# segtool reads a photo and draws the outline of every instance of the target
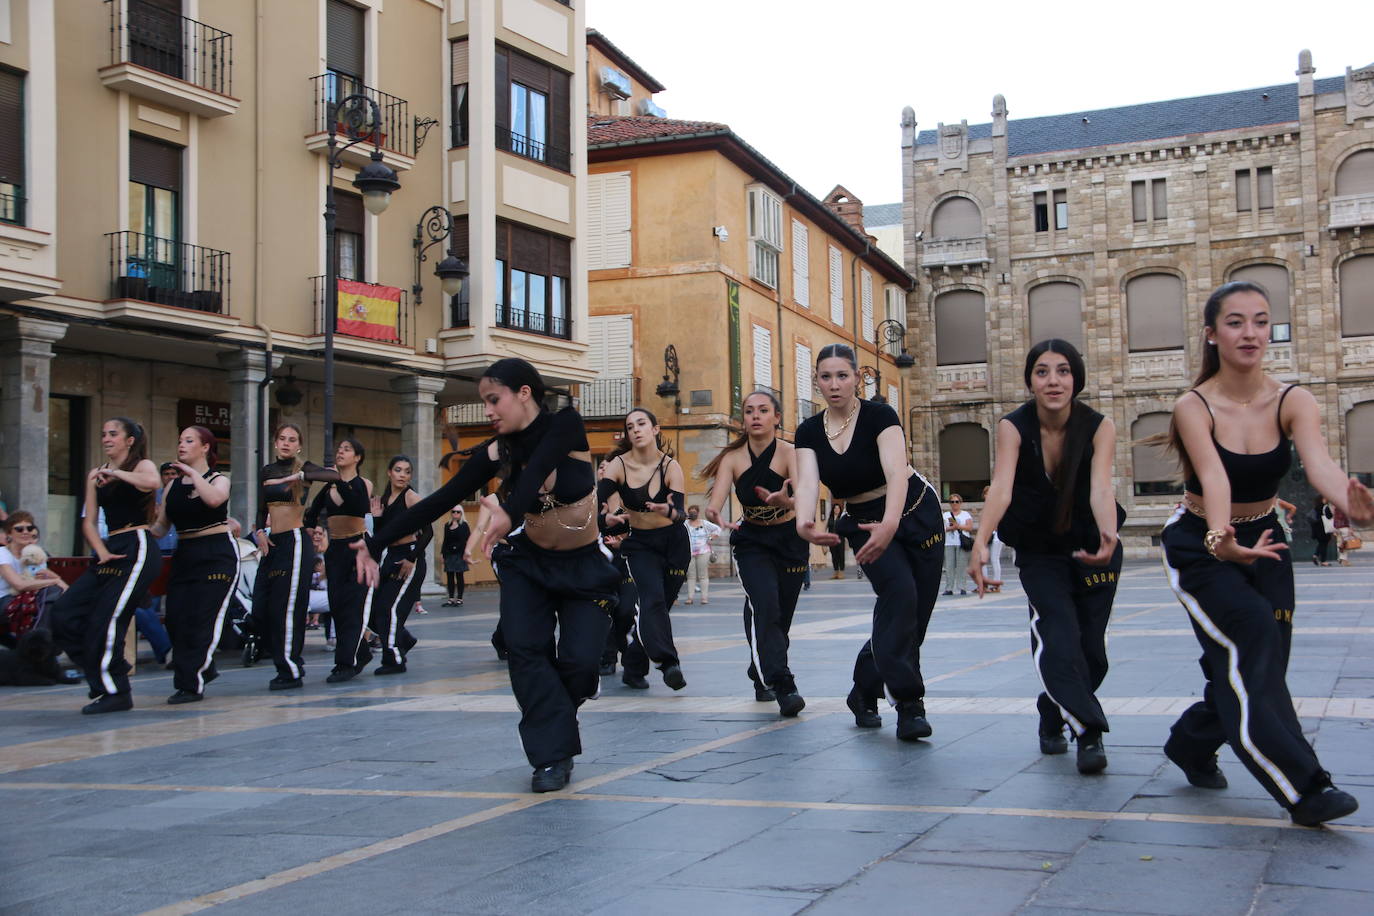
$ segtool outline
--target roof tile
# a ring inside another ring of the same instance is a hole
[[[588,115],[588,146],[638,141],[661,137],[668,137],[729,131],[728,125],[712,122],[669,119],[646,116],[608,116]]]

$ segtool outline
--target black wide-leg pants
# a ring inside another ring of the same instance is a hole
[[[418,596],[426,571],[424,557],[418,550],[415,542],[385,548],[379,562],[379,585],[367,590],[363,608],[368,628],[378,635],[382,649],[382,663],[389,666],[399,666],[415,640],[405,628],[405,623]],[[407,573],[402,566],[407,560],[413,564]]]
[[[1065,721],[1078,737],[1090,730],[1109,731],[1108,722],[1095,693],[1108,672],[1106,635],[1124,554],[1120,543],[1107,566],[1093,567],[1067,556],[1018,551],[1016,557],[1020,581],[1028,598],[1032,657],[1044,690],[1038,699],[1042,728],[1046,734],[1061,731]]]
[[[271,533],[268,553],[260,561],[254,585],[253,606],[254,631],[262,641],[264,653],[271,655],[280,678],[291,681],[303,676],[304,666],[302,654],[311,580],[315,559],[313,540],[303,528]]]
[[[677,523],[655,529],[634,529],[621,546],[638,596],[637,613],[624,654],[624,669],[627,674],[645,676],[652,662],[661,669],[680,664],[673,640],[670,611],[685,580],[690,556],[689,538],[684,524]]]
[[[356,567],[356,553],[350,545],[361,539],[362,534],[346,538],[331,538],[325,554],[325,562],[329,604],[336,637],[334,672],[350,668],[360,671],[374,656],[363,641],[364,607],[369,588],[357,580]]]
[[[768,526],[743,523],[731,533],[730,540],[745,595],[743,610],[744,629],[751,655],[748,675],[757,687],[767,687],[787,693],[795,691],[795,681],[788,662],[789,632],[808,565],[809,544],[796,533],[795,525],[789,521],[781,524]]]
[[[173,684],[179,690],[200,694],[204,691],[206,674],[213,666],[215,653],[239,572],[240,559],[236,539],[227,532],[189,539],[180,539],[171,561],[171,571],[167,586],[165,624],[171,639],[173,654]]]
[[[618,593],[618,602],[612,618],[601,660],[603,665],[614,664],[621,655],[625,652],[630,632],[633,628],[638,609],[638,599],[633,580],[622,552],[618,550],[611,550],[611,561],[621,578]]]
[[[1208,757],[1226,741],[1240,760],[1280,804],[1291,809],[1304,794],[1325,784],[1327,777],[1301,729],[1286,682],[1295,598],[1291,554],[1285,550],[1279,559],[1262,558],[1247,567],[1216,559],[1206,552],[1203,542],[1207,522],[1179,507],[1163,529],[1164,564],[1171,586],[1187,611],[1203,653],[1200,661],[1206,681],[1203,700],[1186,710],[1170,731],[1184,754]],[[1286,540],[1274,514],[1260,520],[1235,525],[1237,542],[1251,547],[1267,529],[1276,543]]]
[[[512,689],[521,710],[519,734],[530,765],[539,768],[582,753],[576,712],[579,705],[599,692],[598,664],[617,597],[621,578],[598,543],[567,551],[552,551],[539,548],[522,535],[515,535],[492,551],[492,562],[500,581],[500,630],[506,644]]]
[[[160,573],[162,558],[154,540],[145,528],[108,536],[105,542],[109,552],[120,557],[103,564],[93,565],[58,599],[51,609],[55,643],[83,668],[93,697],[129,693],[128,675],[130,668],[124,653],[125,638],[135,609],[144,605],[149,589]]]
[[[923,477],[914,474],[909,480],[906,509],[891,544],[876,561],[860,565],[876,596],[871,636],[858,653],[853,672],[854,682],[866,697],[875,698],[885,691],[890,703],[922,700],[926,692],[920,669],[920,651],[939,590],[943,564],[944,533],[938,495]],[[879,499],[850,506],[836,528],[856,553],[871,537],[858,523],[881,520],[885,500]]]

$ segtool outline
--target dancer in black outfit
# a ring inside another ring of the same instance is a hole
[[[325,682],[340,683],[348,681],[363,671],[374,656],[363,637],[365,619],[364,606],[369,590],[358,583],[355,573],[355,557],[351,545],[362,540],[366,530],[366,517],[371,510],[372,483],[358,474],[358,468],[365,455],[365,448],[356,439],[343,438],[337,447],[335,458],[338,480],[328,482],[315,497],[305,517],[305,527],[316,528],[321,513],[326,514],[330,541],[325,556],[329,601],[336,639],[334,666]]]
[[[442,488],[380,527],[358,558],[359,576],[375,586],[382,545],[432,522],[456,504],[471,497],[495,477],[500,477],[503,503],[489,495],[481,501],[489,514],[482,548],[489,551],[500,582],[500,628],[508,649],[511,686],[522,711],[519,733],[533,771],[531,786],[538,793],[564,788],[581,747],[577,718],[577,706],[600,691],[597,670],[620,580],[598,541],[597,503],[590,452],[581,417],[571,407],[552,414],[541,407],[546,387],[534,367],[522,359],[506,358],[491,364],[477,387],[497,435],[471,450],[467,462]]]
[[[797,535],[790,483],[796,475],[795,447],[776,438],[782,409],[771,393],[759,391],[746,396],[742,409],[744,432],[703,468],[702,476],[714,479],[706,514],[712,523],[731,529],[730,540],[744,592],[744,627],[752,658],[747,672],[754,684],[756,701],[777,701],[782,716],[795,717],[805,706],[788,663],[789,631],[809,560],[809,544]],[[740,524],[728,524],[719,516],[733,486],[744,516]]]
[[[256,632],[263,641],[264,652],[272,656],[278,674],[268,683],[271,690],[301,688],[304,666],[302,654],[310,588],[316,553],[312,535],[302,527],[309,486],[311,481],[332,482],[340,476],[335,470],[299,461],[303,438],[299,427],[289,423],[280,425],[273,436],[276,461],[262,468],[257,541],[261,558],[254,583],[253,606]]]
[[[831,548],[840,542],[837,535],[823,531],[815,519],[819,483],[825,483],[833,498],[846,500],[846,512],[837,528],[855,550],[855,559],[876,594],[871,638],[861,649],[854,666],[854,686],[846,701],[859,727],[881,727],[876,700],[884,690],[897,711],[896,736],[901,740],[917,740],[933,733],[925,712],[919,653],[938,592],[943,556],[943,534],[938,494],[908,463],[905,441],[896,412],[889,406],[857,398],[858,369],[852,348],[838,343],[821,348],[817,362],[817,382],[828,408],[800,424],[795,439],[798,471],[795,499],[797,533],[813,543]]]
[[[997,426],[997,462],[967,566],[980,596],[996,582],[982,575],[994,531],[1016,549],[1016,565],[1028,599],[1033,659],[1044,690],[1038,697],[1040,750],[1047,755],[1067,752],[1064,730],[1066,721],[1077,743],[1077,769],[1082,773],[1098,773],[1108,765],[1101,734],[1110,728],[1095,693],[1108,672],[1106,633],[1124,555],[1117,535],[1125,513],[1114,500],[1112,468],[1116,434],[1113,422],[1076,399],[1086,384],[1085,366],[1079,352],[1066,341],[1051,338],[1032,347],[1025,360],[1024,381],[1033,398],[1003,418]]]
[[[218,443],[212,432],[201,425],[185,428],[178,439],[177,460],[173,465],[179,474],[167,487],[151,532],[154,539],[164,536],[172,526],[177,530],[177,542],[166,590],[166,624],[172,643],[175,692],[166,701],[173,705],[201,701],[206,684],[218,677],[214,664],[214,655],[239,573],[240,560],[237,542],[228,525],[229,479],[214,469],[218,460]]]
[[[462,606],[465,589],[465,573],[470,568],[471,558],[467,551],[468,542],[471,536],[470,526],[465,521],[462,506],[454,506],[450,521],[444,525],[441,551],[446,577],[447,597],[442,606]]]
[[[155,509],[155,493],[162,481],[156,465],[146,457],[147,442],[144,427],[129,418],[117,417],[105,421],[101,429],[101,446],[107,460],[87,474],[82,531],[97,560],[57,601],[51,609],[55,643],[84,669],[92,702],[82,708],[83,715],[129,710],[133,706],[124,649],[126,634],[135,609],[142,605],[161,568],[161,555],[149,531]],[[104,541],[98,535],[97,516],[103,509],[108,533]]]
[[[406,656],[417,640],[404,626],[417,599],[427,572],[426,553],[432,538],[432,527],[424,524],[418,531],[407,533],[384,549],[379,561],[381,582],[377,587],[368,589],[364,604],[364,614],[370,630],[378,635],[382,651],[382,663],[374,671],[374,675],[400,674],[406,671]],[[421,497],[409,486],[413,471],[410,459],[402,454],[390,459],[388,470],[389,483],[383,497],[374,500],[375,525],[380,527],[419,501]]]
[[[597,496],[605,508],[618,507],[621,511],[603,516],[611,534],[629,532],[621,547],[638,596],[637,613],[624,654],[622,683],[636,689],[646,689],[650,662],[660,667],[665,685],[680,691],[686,684],[673,640],[670,611],[685,580],[691,544],[685,525],[685,478],[681,466],[666,450],[656,417],[644,408],[635,408],[624,417],[624,438],[604,463]],[[639,484],[631,484],[631,477],[644,480]]]
[[[1214,290],[1204,308],[1203,364],[1193,388],[1176,401],[1169,438],[1186,476],[1184,500],[1163,530],[1164,563],[1171,585],[1188,613],[1204,655],[1200,661],[1206,682],[1202,701],[1189,708],[1172,727],[1164,752],[1196,787],[1223,788],[1226,784],[1214,754],[1224,741],[1298,825],[1312,826],[1355,812],[1357,799],[1335,787],[1302,732],[1286,682],[1295,599],[1291,556],[1273,507],[1279,481],[1288,472],[1295,444],[1310,484],[1358,525],[1374,521],[1374,499],[1367,488],[1346,474],[1330,459],[1315,397],[1305,390],[1267,377],[1262,366],[1270,334],[1268,297],[1260,286],[1239,280]]]

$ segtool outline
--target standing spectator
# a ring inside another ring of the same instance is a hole
[[[1276,497],[1275,502],[1277,510],[1276,515],[1285,538],[1285,543],[1292,544],[1292,524],[1296,516],[1297,506],[1281,497]]]
[[[1334,514],[1325,496],[1319,495],[1309,517],[1310,530],[1315,542],[1315,547],[1312,559],[1314,565],[1323,566],[1329,566],[1328,553],[1330,543],[1334,529]]]
[[[1333,524],[1339,565],[1349,566],[1350,562],[1347,555],[1346,542],[1353,535],[1348,516],[1339,508],[1333,508]]]
[[[989,559],[983,570],[985,580],[991,579],[993,583],[987,586],[987,591],[1000,592],[1002,579],[1001,564],[1001,557],[1003,550],[1003,544],[995,527],[987,541]],[[985,505],[990,491],[990,486],[984,486],[982,495]],[[980,512],[979,525],[980,530],[982,525],[982,516]]]
[[[840,540],[837,544],[833,545],[829,548],[831,555],[833,571],[832,579],[845,579],[844,573],[846,564],[846,547],[844,541]],[[843,513],[843,508],[840,503],[836,502],[831,505],[831,511],[827,520],[826,528],[828,533],[835,534],[836,528]]]
[[[465,573],[470,568],[471,558],[467,548],[471,535],[471,530],[464,518],[464,512],[461,506],[454,506],[451,513],[451,519],[444,525],[441,552],[447,583],[447,599],[443,602],[443,606],[462,606],[465,589]]]
[[[688,594],[684,603],[688,605],[693,604],[693,595],[698,589],[701,593],[701,605],[708,605],[711,552],[711,543],[722,528],[709,521],[699,517],[699,508],[691,505],[688,509],[687,531],[689,536],[691,558],[689,562],[687,582]]]
[[[971,548],[973,523],[971,514],[962,508],[962,498],[957,494],[953,494],[948,501],[949,508],[944,514],[945,536],[944,546],[945,554],[944,574],[945,578],[943,595],[952,595],[957,581],[959,585],[959,595],[966,595],[970,584],[965,568],[966,562],[962,556],[966,549],[962,545],[964,538],[967,537]]]

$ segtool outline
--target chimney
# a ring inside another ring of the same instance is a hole
[[[867,235],[864,225],[863,216],[863,202],[842,186],[837,185],[823,201],[826,206],[849,225],[862,235]]]

